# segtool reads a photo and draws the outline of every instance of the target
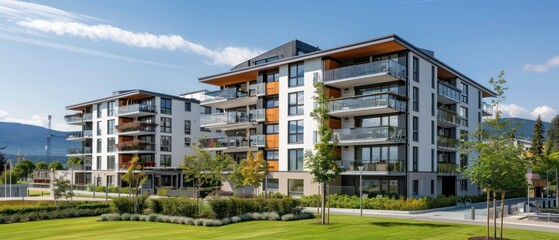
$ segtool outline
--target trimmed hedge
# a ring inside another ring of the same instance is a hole
[[[77,203],[79,204],[69,203],[70,204],[65,204],[55,207],[51,206],[39,207],[11,208],[4,208],[0,210],[0,224],[42,220],[53,219],[58,219],[91,216],[96,216],[110,212],[110,208],[108,204],[104,203]]]
[[[136,213],[134,210],[134,199],[137,197],[120,197],[114,199],[110,202],[111,210],[112,208],[113,212],[122,214],[125,213]],[[148,200],[148,194],[143,194],[145,195],[141,195],[137,196],[140,213],[143,213],[144,209],[146,208],[148,203],[147,198]]]
[[[196,215],[197,207],[196,200],[192,199],[184,198],[163,198],[159,199],[151,199],[149,206],[153,213],[165,215],[174,216],[192,217]]]
[[[4,215],[23,214],[35,212],[41,212],[46,211],[46,212],[66,209],[70,208],[83,209],[90,209],[107,208],[110,206],[106,203],[101,203],[95,202],[91,203],[85,202],[60,202],[60,206],[26,206],[10,207],[6,207],[0,208],[0,215]]]
[[[281,215],[290,214],[299,214],[301,210],[299,206],[301,202],[297,199],[289,198],[275,198],[271,199],[257,198],[252,199],[238,198],[216,198],[208,201],[209,204],[216,218],[221,219],[236,216],[253,212],[276,212]]]

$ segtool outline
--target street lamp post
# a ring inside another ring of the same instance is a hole
[[[72,202],[73,200],[73,193],[74,177],[74,166],[72,166],[71,169],[71,177],[70,192],[70,196]]]
[[[546,199],[548,199],[549,195],[549,170],[550,169],[546,170]]]
[[[5,164],[4,179],[4,189],[5,191],[4,198],[7,198],[7,186],[6,188],[7,180],[7,164]]]
[[[108,202],[108,183],[106,174],[104,174],[105,178],[104,176],[106,182],[105,187],[106,202],[107,200]]]
[[[12,160],[8,160],[8,161],[10,165],[10,172],[9,181],[10,179],[9,191],[10,199],[12,196],[12,171],[13,167],[12,164]]]
[[[363,199],[362,196],[363,198],[362,187],[362,173],[364,166],[358,166],[358,168],[360,172],[360,181],[359,185],[360,199],[360,215],[362,218],[363,214],[363,208],[362,203]]]

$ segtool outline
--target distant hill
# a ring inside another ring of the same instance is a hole
[[[36,162],[46,160],[46,156],[45,145],[46,145],[48,129],[42,127],[31,125],[16,123],[4,122],[0,122],[0,146],[4,146],[7,148],[1,151],[6,154],[8,159],[16,159],[15,156],[19,150],[21,154],[26,154],[28,159],[30,159]],[[52,130],[53,137],[51,143],[51,160],[65,161],[67,148],[74,147],[80,147],[79,142],[69,141],[66,140],[67,133],[65,132]]]
[[[536,121],[534,120],[518,118],[507,118],[509,119],[513,122],[520,125],[517,132],[517,136],[520,138],[524,138],[531,139],[533,134],[533,126],[535,125]],[[544,130],[545,128],[544,135],[545,136],[547,136],[547,131],[550,127],[550,123],[546,122],[543,122]]]

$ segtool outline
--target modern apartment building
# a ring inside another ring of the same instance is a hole
[[[68,156],[76,156],[85,160],[85,166],[75,171],[73,176],[75,184],[95,184],[99,186],[126,186],[121,177],[126,171],[130,161],[135,156],[139,156],[139,161],[148,174],[148,182],[142,187],[149,190],[162,186],[182,187],[183,180],[182,171],[179,165],[183,160],[185,155],[192,154],[191,144],[197,142],[199,136],[208,135],[212,133],[200,128],[199,122],[201,109],[198,100],[185,98],[141,90],[116,91],[111,96],[69,106],[65,109],[78,112],[66,117],[67,124],[81,126],[81,131],[68,133],[68,140],[81,141],[81,147],[68,149]]]
[[[363,166],[363,191],[368,194],[394,194],[410,196],[461,195],[476,195],[479,189],[459,173],[456,169],[469,165],[471,156],[461,155],[458,148],[462,134],[473,132],[483,116],[492,115],[492,107],[483,102],[483,98],[492,97],[496,94],[434,57],[434,53],[417,47],[396,35],[383,37],[324,50],[296,40],[281,46],[240,64],[227,72],[200,78],[200,82],[220,87],[218,91],[200,93],[200,106],[223,109],[218,113],[201,116],[200,125],[208,129],[221,131],[221,136],[201,140],[201,147],[230,154],[237,160],[245,158],[247,151],[262,151],[271,168],[264,185],[268,190],[294,195],[318,193],[318,184],[312,183],[312,177],[304,167],[304,151],[312,150],[317,140],[317,125],[310,114],[314,108],[314,81],[322,81],[327,86],[326,93],[330,98],[330,125],[338,142],[338,164],[347,170],[331,183],[331,191],[354,195],[359,189],[359,166]]]

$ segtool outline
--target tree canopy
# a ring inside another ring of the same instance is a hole
[[[68,167],[66,168],[73,168],[82,165],[82,159],[78,157],[74,156],[72,156],[68,158],[66,166]]]
[[[47,170],[48,168],[48,164],[47,166],[46,162],[38,162],[36,165],[36,170]]]
[[[56,161],[53,162],[51,162],[48,166],[49,171],[50,169],[59,170],[63,170],[64,168],[64,167],[60,162]]]
[[[15,165],[13,169],[15,174],[17,174],[19,178],[26,178],[30,176],[32,174],[36,167],[34,163],[30,160],[22,160],[15,164]]]

